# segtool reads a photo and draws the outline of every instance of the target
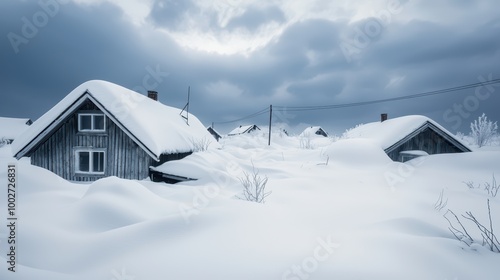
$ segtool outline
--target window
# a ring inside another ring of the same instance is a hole
[[[78,130],[84,132],[101,132],[105,131],[105,116],[104,114],[82,113],[78,115]]]
[[[101,150],[100,151],[90,150],[77,150],[76,153],[76,163],[75,165],[76,169],[76,173],[100,174],[104,174],[105,168],[105,151]]]

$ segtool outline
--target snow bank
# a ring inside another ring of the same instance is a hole
[[[244,144],[227,141],[222,149],[195,153],[181,160],[160,166],[166,171],[191,177],[200,176],[199,180],[171,185],[146,181],[131,181],[111,177],[88,184],[75,184],[62,180],[48,171],[19,162],[19,189],[21,226],[19,230],[19,273],[13,274],[0,268],[0,279],[115,279],[122,274],[125,279],[339,279],[497,279],[500,256],[479,245],[468,247],[456,240],[450,232],[443,214],[448,207],[458,214],[471,211],[482,221],[487,221],[486,199],[490,198],[495,232],[500,232],[500,199],[491,197],[481,189],[470,190],[463,182],[471,179],[478,183],[490,180],[493,173],[500,174],[500,152],[478,152],[427,156],[403,163],[391,162],[378,144],[366,139],[347,139],[312,149],[299,148],[298,137],[282,138],[278,144],[268,147],[264,137],[249,137]],[[241,189],[237,176],[253,170],[252,163],[260,175],[269,177],[267,190],[272,191],[265,204],[257,204],[233,198]],[[5,247],[6,227],[0,227],[0,261],[5,263]],[[445,210],[437,210],[434,205],[442,191],[447,202]],[[6,192],[0,192],[0,209],[6,209]],[[0,181],[6,181],[6,168],[0,168]],[[396,185],[387,180],[389,175],[398,180]],[[5,220],[5,211],[0,211],[0,219]],[[12,158],[0,159],[3,165]]]
[[[375,143],[371,140],[367,139],[346,139],[344,140],[340,140],[327,147],[324,153],[329,156],[330,160],[343,164],[359,166],[359,167],[363,166],[376,165],[382,166],[392,162],[385,152]]]

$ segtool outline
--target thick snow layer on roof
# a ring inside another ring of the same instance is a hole
[[[383,149],[386,149],[405,137],[423,125],[428,122],[436,126],[458,142],[462,143],[451,133],[443,127],[431,119],[427,117],[419,115],[410,115],[387,120],[383,122],[376,122],[360,125],[344,133],[344,138],[366,138],[374,140],[376,143],[380,144]]]
[[[204,140],[213,142],[213,145],[217,145],[211,136],[199,120],[193,115],[189,113],[189,126],[180,114],[181,110],[176,108],[170,107],[131,90],[109,82],[97,80],[93,80],[84,83],[76,88],[51,109],[32,124],[31,128],[13,142],[13,153],[16,154],[38,135],[76,101],[87,92],[104,107],[106,111],[120,123],[157,157],[164,153],[190,152],[195,149],[194,144]]]
[[[246,131],[250,129],[255,125],[247,125],[245,126],[241,126],[234,129],[229,133],[227,134],[230,135],[237,135],[242,134],[246,132],[248,132]]]
[[[309,126],[311,127],[307,127],[300,135],[300,136],[305,137],[316,135],[316,132],[321,129],[323,129],[319,126]]]
[[[14,118],[0,117],[0,139],[4,138],[7,139],[16,139],[16,137],[22,133],[29,127],[28,122],[30,121],[29,119],[19,118]]]

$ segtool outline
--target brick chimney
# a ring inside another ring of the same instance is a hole
[[[381,122],[383,122],[387,120],[388,118],[388,114],[386,113],[382,113],[381,116]]]
[[[158,93],[159,92],[150,90],[147,92],[147,96],[152,99],[156,101],[158,101]]]

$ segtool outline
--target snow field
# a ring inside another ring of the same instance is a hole
[[[19,186],[18,272],[13,274],[0,264],[0,279],[120,279],[127,275],[142,279],[467,279],[497,279],[500,256],[479,245],[468,247],[453,237],[443,216],[448,208],[459,214],[472,211],[480,221],[488,222],[486,199],[490,199],[495,230],[500,233],[500,200],[479,189],[470,190],[463,182],[472,181],[481,184],[490,180],[494,172],[500,179],[500,151],[492,151],[430,156],[403,163],[393,163],[376,144],[364,139],[349,139],[333,142],[327,138],[314,138],[314,149],[300,148],[300,137],[275,137],[272,146],[267,147],[267,138],[257,135],[250,137],[240,136],[222,139],[222,150],[208,150],[162,166],[162,171],[200,179],[173,185],[143,181],[132,181],[111,177],[89,184],[78,184],[65,181],[50,172],[22,161],[18,162]],[[261,176],[268,176],[267,190],[272,191],[264,205],[236,199],[242,190],[238,179],[245,172],[252,172],[254,166]],[[12,161],[1,148],[0,177],[5,179],[7,162]],[[0,219],[5,222],[6,193],[0,192]],[[442,190],[447,206],[439,211],[434,207]],[[6,243],[0,242],[0,262],[5,263]],[[5,227],[0,227],[2,241],[7,233]],[[480,239],[476,230],[471,226],[471,234]]]

